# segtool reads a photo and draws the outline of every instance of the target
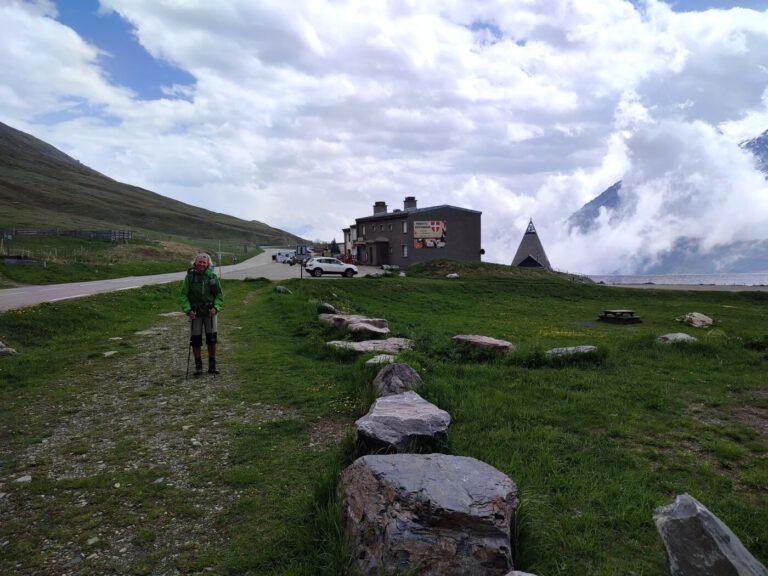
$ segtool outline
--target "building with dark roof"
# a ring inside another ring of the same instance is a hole
[[[354,226],[344,230],[344,242],[346,257],[359,263],[372,266],[393,265],[403,267],[419,262],[443,258],[459,260],[480,261],[482,252],[481,245],[481,212],[448,205],[418,208],[415,196],[409,196],[404,199],[403,209],[388,210],[385,202],[379,200],[373,205],[373,215],[357,218]]]

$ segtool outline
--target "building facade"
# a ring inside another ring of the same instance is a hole
[[[379,201],[374,204],[373,215],[357,218],[354,226],[345,230],[345,248],[349,236],[351,244],[351,257],[361,264],[373,266],[391,265],[403,267],[423,261],[445,258],[459,260],[480,261],[482,253],[481,242],[481,212],[453,206],[445,205],[417,209],[416,197],[405,197],[403,209],[388,210],[385,202]],[[357,238],[352,240],[352,228]]]

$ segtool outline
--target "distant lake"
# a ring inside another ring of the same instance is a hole
[[[760,273],[698,274],[654,275],[588,275],[593,281],[608,284],[633,284],[686,285],[734,285],[757,286],[768,285],[768,272]]]

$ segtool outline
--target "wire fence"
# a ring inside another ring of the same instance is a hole
[[[62,236],[82,238],[101,240],[115,242],[127,242],[133,238],[133,232],[130,230],[113,230],[109,229],[101,230],[68,229],[50,228],[16,228],[2,231],[5,238],[16,236]]]

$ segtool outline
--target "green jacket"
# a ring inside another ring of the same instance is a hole
[[[208,268],[203,274],[191,267],[187,273],[182,285],[180,297],[181,308],[185,313],[189,313],[193,308],[202,316],[207,315],[210,307],[215,307],[217,311],[220,311],[223,304],[223,294],[220,281],[216,274]]]

